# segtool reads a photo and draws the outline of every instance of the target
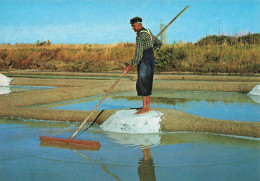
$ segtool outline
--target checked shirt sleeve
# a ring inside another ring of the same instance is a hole
[[[136,39],[136,46],[135,55],[131,62],[132,62],[132,64],[136,66],[137,65],[139,64],[142,59],[143,55],[144,47],[142,42],[141,37],[137,36]]]

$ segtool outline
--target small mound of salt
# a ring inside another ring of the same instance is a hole
[[[7,86],[9,86],[11,81],[14,79],[10,78],[9,78],[2,74],[0,74],[0,87]]]
[[[136,134],[153,133],[159,133],[160,131],[160,125],[162,113],[158,111],[152,111],[148,113],[145,114],[135,115],[136,110],[122,110],[117,112],[108,118],[101,126],[102,129],[109,132],[126,133]]]
[[[256,85],[248,94],[249,97],[255,102],[260,104],[260,85]]]
[[[0,95],[3,94],[7,94],[11,93],[11,89],[8,87],[0,87]]]
[[[260,85],[257,85],[247,94],[251,95],[260,96]]]

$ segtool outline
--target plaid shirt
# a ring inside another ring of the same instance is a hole
[[[136,46],[135,55],[133,59],[131,61],[133,65],[138,65],[142,59],[143,55],[143,51],[149,49],[149,48],[153,48],[153,50],[157,50],[162,46],[162,42],[153,35],[150,30],[145,30],[147,29],[143,28],[138,32],[137,31],[136,42]]]

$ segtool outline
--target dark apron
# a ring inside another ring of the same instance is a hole
[[[152,91],[153,80],[154,72],[155,60],[152,47],[143,52],[143,57],[137,67],[138,69],[138,77],[136,85],[136,88],[138,96],[147,96],[151,95]]]

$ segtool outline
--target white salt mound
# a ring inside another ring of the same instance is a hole
[[[12,78],[9,78],[2,74],[0,74],[0,87],[7,86],[9,86],[11,81],[12,81]]]
[[[163,114],[161,112],[157,111],[152,111],[148,113],[145,114],[135,115],[136,110],[122,110],[117,112],[108,118],[100,127],[104,130],[109,132],[124,133],[138,134],[155,133],[159,133],[160,131],[160,126],[161,118]]]
[[[9,94],[11,91],[12,90],[8,87],[0,87],[0,95],[3,94]]]
[[[257,85],[247,94],[252,95],[260,96],[260,85]]]
[[[9,86],[11,81],[12,81],[12,78],[9,78],[2,74],[0,74],[0,94],[8,94],[12,91],[11,90],[8,86]]]
[[[255,102],[260,104],[260,85],[256,85],[248,94],[249,97]]]

